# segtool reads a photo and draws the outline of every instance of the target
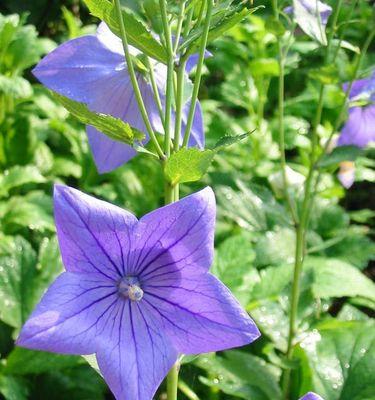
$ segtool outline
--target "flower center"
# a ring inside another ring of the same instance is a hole
[[[118,291],[120,295],[126,298],[129,298],[130,300],[139,302],[143,297],[144,292],[143,291],[140,286],[139,278],[131,276],[126,276],[121,279],[118,283]]]

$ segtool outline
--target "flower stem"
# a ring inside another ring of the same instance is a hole
[[[179,368],[181,367],[178,360],[173,366],[169,372],[166,379],[167,383],[167,400],[177,400],[178,382]],[[164,177],[165,183],[165,205],[170,204],[178,200],[179,196],[179,185],[172,186]]]
[[[213,6],[213,0],[206,0],[207,4],[207,8],[202,36],[199,53],[199,58],[198,63],[196,68],[196,72],[191,102],[187,123],[186,129],[184,134],[183,145],[185,148],[188,145],[195,114],[201,80],[206,47],[207,46],[208,36],[209,32]]]
[[[119,22],[121,34],[121,38],[124,52],[129,74],[132,84],[135,95],[142,117],[151,140],[155,146],[157,152],[160,158],[164,159],[164,154],[158,142],[150,122],[148,115],[142,96],[138,83],[134,67],[129,48],[126,31],[125,25],[123,19],[121,7],[120,0],[114,0]]]
[[[292,360],[294,340],[296,335],[297,327],[297,319],[300,290],[300,283],[305,253],[306,241],[306,233],[308,226],[310,214],[311,200],[314,195],[314,189],[313,180],[316,167],[316,154],[319,146],[318,127],[321,121],[324,103],[325,84],[321,84],[320,88],[317,108],[315,117],[312,128],[311,143],[310,162],[308,174],[305,183],[305,187],[303,201],[299,220],[296,226],[296,241],[294,270],[291,297],[291,302],[288,339],[287,344],[287,351],[286,355],[288,360]],[[325,64],[329,61],[329,57],[332,46],[334,34],[335,33],[338,19],[343,0],[338,0],[333,16],[331,30],[328,39],[327,47],[326,51]],[[290,385],[291,371],[288,367],[284,372],[282,379],[283,398],[288,400]]]
[[[298,216],[293,202],[288,189],[288,182],[286,172],[285,138],[284,117],[284,100],[285,78],[284,63],[285,63],[281,40],[280,36],[277,36],[278,57],[279,71],[278,103],[278,120],[279,142],[280,160],[283,184],[283,188],[284,196],[286,200],[289,207],[292,218],[295,225],[298,223]],[[273,0],[272,2],[275,19],[279,22],[278,0]]]
[[[166,100],[165,109],[165,114],[164,125],[165,129],[164,148],[164,152],[167,158],[170,156],[170,151],[171,147],[170,143],[171,137],[171,131],[170,126],[172,110],[173,88],[174,60],[174,52],[171,33],[171,29],[168,20],[167,7],[166,0],[159,0],[159,5],[160,5],[163,28],[168,57],[167,70]]]
[[[175,152],[179,149],[182,124],[182,110],[183,106],[184,86],[184,82],[185,72],[187,60],[185,57],[181,57],[180,64],[178,68],[177,76],[176,99],[176,114],[175,121],[174,144],[174,150]]]
[[[171,369],[167,376],[167,399],[170,400],[177,400],[178,380],[179,368],[179,364],[177,361]]]

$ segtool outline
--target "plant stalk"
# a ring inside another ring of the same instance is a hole
[[[161,160],[165,158],[164,154],[158,142],[150,122],[148,115],[142,96],[138,83],[134,67],[129,48],[126,31],[125,25],[123,19],[121,8],[120,0],[114,0],[115,5],[121,32],[121,38],[124,52],[129,74],[137,102],[139,108],[148,133],[150,138],[153,143]]]
[[[285,137],[284,118],[285,76],[284,65],[285,61],[280,36],[277,36],[278,57],[279,71],[278,100],[278,120],[279,142],[280,160],[282,176],[284,196],[287,202],[294,224],[297,225],[298,221],[298,216],[293,202],[289,192],[289,185],[286,172],[286,168]],[[278,0],[272,0],[273,8],[275,18],[278,22],[279,20]]]
[[[196,107],[198,99],[199,90],[201,82],[203,66],[205,56],[205,52],[207,44],[213,7],[213,0],[206,0],[207,4],[207,9],[205,18],[204,23],[204,27],[200,46],[198,63],[196,68],[196,72],[191,102],[185,133],[184,132],[183,146],[187,147],[190,137],[192,127],[195,115]]]
[[[178,382],[179,367],[179,363],[177,362],[176,362],[169,372],[167,376],[167,400],[177,400]]]
[[[168,20],[167,7],[166,0],[159,0],[159,3],[161,12],[163,29],[164,33],[167,52],[168,57],[167,70],[166,100],[165,109],[164,127],[165,129],[164,148],[164,152],[167,158],[170,156],[171,146],[170,142],[171,138],[171,119],[172,111],[173,89],[174,60],[174,52],[172,40],[171,29]]]
[[[311,143],[310,163],[307,177],[305,183],[305,187],[303,201],[299,221],[296,227],[296,241],[294,270],[291,297],[291,302],[287,351],[286,355],[288,360],[292,359],[294,339],[296,335],[297,327],[297,320],[300,291],[300,283],[306,245],[306,233],[308,226],[310,214],[311,200],[314,195],[314,187],[313,183],[314,174],[316,167],[316,154],[319,146],[318,127],[321,121],[324,104],[325,84],[321,84],[320,88],[317,108],[312,130]],[[343,0],[338,0],[333,15],[331,29],[328,39],[327,47],[326,51],[325,64],[329,63],[329,57],[333,42],[334,35]],[[285,370],[282,380],[283,398],[287,400],[289,395],[291,371],[289,368]]]

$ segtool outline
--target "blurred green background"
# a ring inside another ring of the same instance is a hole
[[[62,182],[129,209],[140,216],[162,204],[163,188],[161,172],[157,161],[142,155],[110,174],[98,175],[89,150],[83,126],[66,112],[29,72],[42,56],[64,41],[88,33],[94,33],[96,21],[79,1],[31,0],[0,1],[0,174],[0,392],[5,400],[90,400],[99,400],[112,398],[100,376],[80,357],[55,355],[15,348],[14,341],[21,326],[49,284],[62,269],[55,233],[51,197],[53,184]],[[241,398],[247,400],[275,400],[281,397],[279,381],[285,362],[289,299],[295,239],[292,225],[278,186],[279,158],[276,104],[278,74],[276,40],[268,23],[270,12],[269,2],[258,2],[266,6],[209,47],[214,56],[208,60],[200,96],[204,110],[207,144],[210,148],[224,135],[254,131],[250,138],[221,152],[201,184],[182,186],[183,196],[207,184],[214,188],[218,203],[216,255],[213,271],[232,290],[260,327],[263,337],[254,344],[240,350],[185,359],[180,382],[180,399],[219,400]],[[373,373],[375,369],[373,311],[375,307],[374,265],[371,261],[374,257],[374,147],[369,147],[356,159],[356,183],[346,192],[337,179],[338,164],[325,168],[314,207],[309,231],[306,266],[303,274],[301,302],[298,313],[299,340],[294,352],[298,362],[293,367],[293,400],[309,390],[315,390],[327,400],[375,400]],[[322,64],[323,50],[300,32],[291,47],[286,64],[286,113],[285,122],[288,165],[303,176],[307,172],[310,127],[316,107],[319,83],[310,73]],[[341,86],[350,76],[357,54],[341,47],[337,56],[337,78],[328,85],[319,135],[322,140],[327,138],[343,97]],[[368,1],[360,0],[351,18],[353,23],[340,25],[339,34],[355,47],[362,44],[371,26],[372,6]],[[360,73],[369,75],[375,63],[375,52],[372,46]],[[299,205],[302,184],[295,184],[292,194]],[[339,19],[344,22],[353,4],[347,1]],[[163,386],[156,398],[165,399]]]

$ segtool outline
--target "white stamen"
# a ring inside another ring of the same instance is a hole
[[[140,301],[143,297],[144,292],[143,291],[140,286],[140,285],[139,281],[137,277],[133,277],[129,276],[131,277],[125,277],[120,280],[118,284],[118,288],[119,294],[121,294],[123,297],[128,298],[133,301]]]

